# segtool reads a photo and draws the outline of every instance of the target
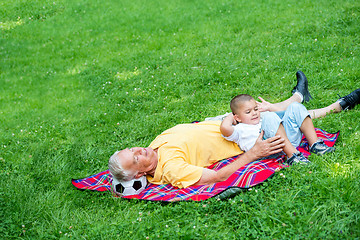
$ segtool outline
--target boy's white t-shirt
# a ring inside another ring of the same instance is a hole
[[[227,137],[223,136],[226,140],[231,141],[237,143],[241,150],[245,151],[245,152],[249,150],[254,146],[256,141],[260,134],[261,128],[261,120],[258,124],[254,125],[252,125],[241,123],[238,124],[233,126],[234,128],[232,135]]]

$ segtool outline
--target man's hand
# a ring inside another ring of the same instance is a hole
[[[271,108],[273,104],[269,102],[268,102],[262,98],[261,97],[257,97],[262,101],[260,102],[257,101],[258,110],[261,112],[270,111],[271,111]]]
[[[258,159],[264,157],[277,153],[282,151],[282,150],[285,145],[284,140],[281,136],[277,136],[270,138],[266,140],[262,140],[264,132],[262,131],[255,144],[251,149],[243,154],[239,155],[239,157],[234,161],[226,166],[222,168],[217,171],[210,169],[204,168],[201,178],[194,185],[212,184],[217,182],[224,181],[232,174],[238,169],[245,165]]]
[[[256,158],[256,159],[269,156],[270,155],[281,152],[282,151],[284,146],[285,146],[284,139],[280,136],[278,135],[268,139],[264,140],[262,139],[264,135],[264,131],[262,131],[255,144],[247,153],[252,154],[257,157]]]

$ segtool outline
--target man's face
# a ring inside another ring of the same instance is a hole
[[[134,148],[127,148],[119,151],[118,156],[121,162],[121,164],[124,170],[131,173],[134,173],[135,178],[138,178],[144,175],[148,174],[153,175],[155,171],[157,165],[158,159],[157,152],[150,148],[132,147]]]
[[[235,115],[235,119],[239,122],[247,124],[254,125],[258,124],[260,121],[260,112],[258,111],[258,107],[256,102],[255,100],[251,100],[249,101],[243,102],[238,110]]]

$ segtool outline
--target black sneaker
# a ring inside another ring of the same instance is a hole
[[[318,155],[322,155],[326,153],[329,153],[335,151],[335,149],[334,147],[330,147],[326,145],[322,139],[319,139],[318,141],[313,144],[310,148],[310,152]]]
[[[343,111],[344,110],[348,110],[353,109],[356,105],[360,103],[360,88],[343,97],[339,98],[339,100],[338,101]]]
[[[293,153],[293,156],[292,156],[286,160],[286,162],[288,165],[299,164],[297,163],[302,164],[307,164],[311,162],[303,156],[303,154],[298,151],[299,152]]]
[[[293,94],[296,92],[298,92],[302,94],[303,95],[303,99],[302,103],[310,101],[311,98],[312,100],[312,97],[309,92],[308,89],[308,81],[305,75],[302,71],[297,71],[299,72],[296,72],[297,81],[297,85],[293,88],[292,93]]]

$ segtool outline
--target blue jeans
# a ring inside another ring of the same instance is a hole
[[[306,117],[310,116],[306,108],[301,104],[296,102],[289,105],[285,111],[275,112],[267,112],[262,114],[262,125],[261,129],[264,130],[264,139],[270,138],[275,136],[278,129],[281,122],[285,129],[287,137],[294,147],[298,147],[301,141],[302,137],[302,132],[299,130],[302,124]]]

